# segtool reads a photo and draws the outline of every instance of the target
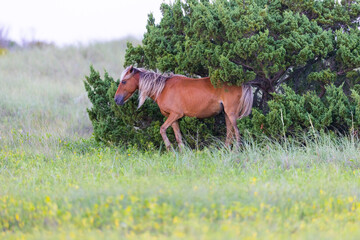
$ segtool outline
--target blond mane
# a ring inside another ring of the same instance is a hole
[[[178,75],[171,73],[160,73],[149,70],[142,68],[134,68],[135,72],[136,70],[138,71],[140,75],[139,80],[139,101],[138,108],[140,108],[144,103],[147,98],[147,97],[151,97],[155,100],[157,99],[160,94],[163,90],[166,82],[169,78],[176,76],[181,76],[183,75]],[[131,66],[125,69],[121,75],[121,81],[125,78],[127,78],[126,74]]]

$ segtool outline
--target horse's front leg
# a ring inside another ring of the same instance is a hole
[[[181,152],[184,146],[182,140],[181,132],[180,129],[178,121],[176,121],[171,125],[174,131],[174,132],[176,139],[177,142],[179,147],[179,149]]]
[[[171,144],[166,134],[166,132],[167,128],[175,122],[180,118],[183,116],[180,114],[174,113],[170,113],[169,117],[167,119],[164,123],[160,128],[160,133],[164,141],[165,145],[168,151],[169,149],[170,151]]]

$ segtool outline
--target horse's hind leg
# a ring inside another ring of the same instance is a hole
[[[183,145],[181,133],[179,126],[179,124],[177,120],[176,121],[171,124],[173,125],[171,125],[174,131],[177,143],[178,143],[179,149],[181,151],[183,147]]]
[[[166,129],[176,121],[180,118],[182,117],[182,115],[174,113],[170,113],[169,117],[167,119],[164,123],[160,128],[160,133],[164,141],[165,145],[168,151],[169,149],[170,151],[171,144],[166,134]]]
[[[225,115],[225,119],[227,131],[226,136],[225,146],[228,147],[230,147],[231,142],[233,138],[233,127],[228,116],[227,115],[226,113]]]
[[[229,114],[225,112],[225,113],[229,119],[231,125],[235,134],[236,142],[236,147],[238,148],[240,144],[240,137],[239,128],[238,130],[236,119],[237,121],[237,115],[235,114]]]

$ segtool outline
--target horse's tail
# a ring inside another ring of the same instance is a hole
[[[241,110],[238,118],[240,119],[249,115],[251,112],[252,107],[253,103],[253,95],[251,86],[247,84],[243,85],[242,86],[242,95],[240,101],[240,106]]]

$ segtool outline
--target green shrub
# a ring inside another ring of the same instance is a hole
[[[352,88],[354,84],[359,82],[359,72],[354,70],[360,67],[360,32],[359,27],[360,9],[360,1],[304,0],[291,1],[283,0],[225,0],[212,1],[208,0],[176,0],[171,4],[161,4],[162,17],[157,24],[152,14],[149,15],[147,29],[141,45],[133,46],[130,42],[125,54],[126,65],[132,65],[165,72],[173,72],[190,76],[209,76],[215,87],[224,82],[239,85],[247,82],[258,88],[255,97],[255,106],[259,107],[263,112],[267,111],[267,102],[272,99],[271,95],[285,82],[298,93],[302,93],[312,90],[321,96],[325,95],[325,86],[333,83],[346,82],[345,88]],[[350,74],[356,81],[349,81]]]
[[[247,132],[254,136],[264,135],[275,138],[279,138],[286,134],[296,135],[304,132],[315,131],[317,132],[330,131],[343,134],[354,134],[356,130],[360,128],[360,95],[358,90],[360,86],[356,85],[352,92],[351,97],[346,96],[343,90],[343,84],[338,87],[332,84],[327,86],[325,95],[321,98],[313,92],[308,92],[305,94],[296,94],[289,86],[284,86],[282,93],[273,94],[273,99],[268,102],[269,110],[266,115],[257,109],[253,109],[251,118],[247,118],[239,122],[239,127],[243,132]]]

